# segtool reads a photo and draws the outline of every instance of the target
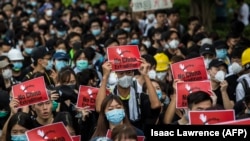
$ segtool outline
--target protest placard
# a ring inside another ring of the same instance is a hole
[[[90,111],[91,110],[95,110],[95,102],[97,94],[99,90],[99,88],[95,87],[86,86],[82,85],[80,85],[79,90],[77,102],[76,107],[81,108],[88,106],[89,106]],[[107,89],[106,92],[107,95],[111,92]]]
[[[208,80],[204,81],[194,81],[180,82],[176,83],[176,107],[179,108],[187,108],[187,96],[191,93],[198,91],[203,91],[209,93],[207,94],[211,94],[210,92],[212,91],[211,82]]]
[[[189,121],[191,125],[209,125],[223,122],[235,120],[235,115],[234,110],[207,110],[203,111],[190,111],[189,114]]]
[[[19,101],[18,109],[19,108],[25,106],[26,106],[42,102],[47,101],[49,100],[49,96],[48,96],[45,84],[44,77],[42,76],[17,84],[12,86],[13,98],[17,98]]]
[[[179,79],[185,81],[197,81],[206,80],[208,79],[207,72],[204,61],[204,57],[200,56],[202,57],[198,57],[190,59],[189,59],[175,63],[171,64],[171,69],[173,76],[174,79]]]
[[[172,8],[173,6],[173,4],[171,0],[132,0],[132,11],[135,12],[145,11],[152,10],[161,9]]]
[[[73,141],[64,124],[62,123],[64,122],[58,122],[56,123],[50,124],[42,126],[29,130],[26,132],[25,133],[28,139],[28,141],[47,141],[52,140],[69,141]]]
[[[141,62],[139,61],[141,56],[140,57],[139,47],[135,45],[126,45],[124,46],[118,46],[108,47],[107,50],[108,61],[111,62],[112,66],[112,70],[115,71],[120,71],[131,70],[138,69],[140,66]]]

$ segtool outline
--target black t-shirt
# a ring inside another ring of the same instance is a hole
[[[235,74],[233,74],[228,76],[224,79],[228,82],[227,92],[231,94],[229,95],[234,95],[234,100],[233,98],[234,102],[236,102],[235,91],[238,83],[237,80],[239,76]]]
[[[148,48],[148,54],[152,56],[154,56],[157,52],[158,49],[151,46],[151,47]]]
[[[224,107],[223,103],[222,96],[220,89],[221,87],[220,86],[215,90],[212,91],[216,94],[217,98],[217,104],[220,106]],[[231,92],[227,91],[229,99],[233,101],[235,98],[234,94]]]
[[[32,64],[31,57],[29,56],[24,56],[23,67],[24,68],[25,68],[31,65]]]

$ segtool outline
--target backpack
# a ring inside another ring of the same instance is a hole
[[[245,97],[247,95],[250,95],[250,87],[246,79],[243,78],[240,82],[242,85],[245,93]]]

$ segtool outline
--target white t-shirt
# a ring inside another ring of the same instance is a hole
[[[249,6],[245,3],[243,3],[240,8],[239,11],[238,16],[238,20],[244,23],[244,24],[246,27],[249,23]]]

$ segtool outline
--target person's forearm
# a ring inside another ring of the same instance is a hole
[[[229,99],[228,94],[226,91],[222,91],[221,93],[222,95],[223,105],[225,109],[233,109],[234,105],[234,103]]]
[[[149,100],[150,100],[151,108],[154,109],[161,107],[161,103],[157,96],[155,88],[154,88],[150,79],[148,75],[144,75],[146,76],[143,76],[145,80],[146,85],[148,90]]]
[[[100,112],[102,101],[105,99],[106,95],[106,87],[108,79],[108,77],[103,76],[103,77],[100,88],[99,89],[96,99],[96,111],[99,112]]]
[[[175,98],[171,99],[171,100],[168,106],[164,116],[164,124],[168,124],[172,123],[172,121],[174,117],[176,110],[176,98]]]

